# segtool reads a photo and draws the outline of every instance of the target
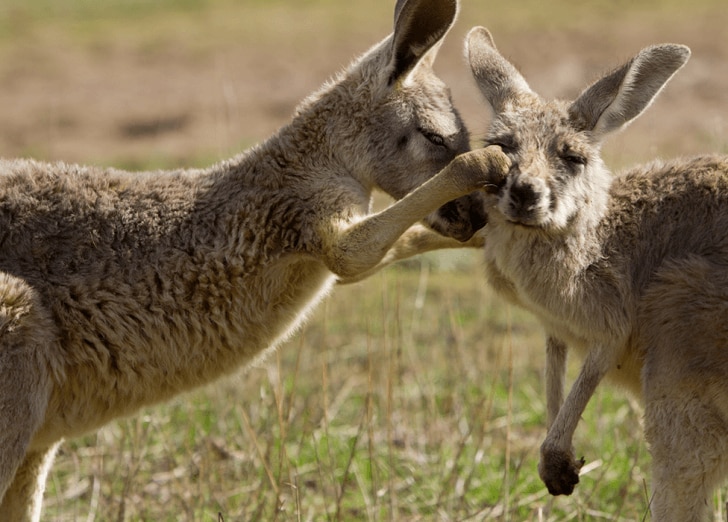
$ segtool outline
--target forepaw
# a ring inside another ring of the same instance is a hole
[[[456,157],[451,164],[451,168],[455,169],[459,176],[463,178],[463,183],[468,185],[468,191],[483,190],[492,194],[497,193],[504,184],[512,163],[499,147],[492,145],[488,147],[474,150]]]
[[[583,457],[577,460],[574,457],[572,452],[566,452],[559,450],[546,450],[542,448],[541,455],[541,459],[539,463],[539,474],[551,495],[569,495],[573,492],[575,487],[579,482],[579,472],[585,461]]]

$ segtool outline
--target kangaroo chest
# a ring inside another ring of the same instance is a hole
[[[40,445],[65,437],[78,435],[91,430],[120,415],[130,414],[143,406],[163,401],[179,393],[208,383],[248,363],[266,349],[275,347],[282,342],[300,325],[306,314],[331,288],[334,278],[323,265],[310,259],[278,260],[259,272],[236,280],[206,275],[184,299],[171,293],[165,298],[149,299],[128,289],[118,289],[117,295],[127,295],[127,300],[118,298],[99,315],[65,306],[65,325],[57,349],[64,354],[65,376],[54,388],[45,425],[38,431],[37,440]]]

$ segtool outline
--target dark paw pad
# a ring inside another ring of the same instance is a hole
[[[573,492],[575,487],[579,482],[579,472],[585,461],[583,457],[576,461],[571,454],[558,452],[551,452],[542,455],[542,459],[539,465],[539,473],[548,490],[551,495],[569,495]]]

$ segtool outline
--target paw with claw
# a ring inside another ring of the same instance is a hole
[[[573,451],[564,451],[559,448],[541,447],[541,457],[538,468],[539,475],[547,487],[550,494],[555,495],[569,495],[574,491],[574,487],[579,483],[579,472],[585,462],[583,457],[577,460],[574,457]]]
[[[504,184],[511,167],[511,161],[502,151],[500,147],[493,145],[484,148],[478,149],[459,155],[449,164],[448,168],[451,172],[451,176],[465,192],[480,190],[493,194],[497,193]]]

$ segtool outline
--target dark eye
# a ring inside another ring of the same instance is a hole
[[[580,154],[571,152],[566,152],[561,155],[563,161],[575,166],[585,166],[587,162],[586,157]]]
[[[496,145],[500,147],[505,154],[513,153],[516,151],[517,147],[515,140],[510,137],[500,137],[489,140],[487,140],[486,145]]]
[[[444,137],[434,132],[421,128],[417,130],[428,140],[435,145],[442,147],[446,147],[446,142]]]

